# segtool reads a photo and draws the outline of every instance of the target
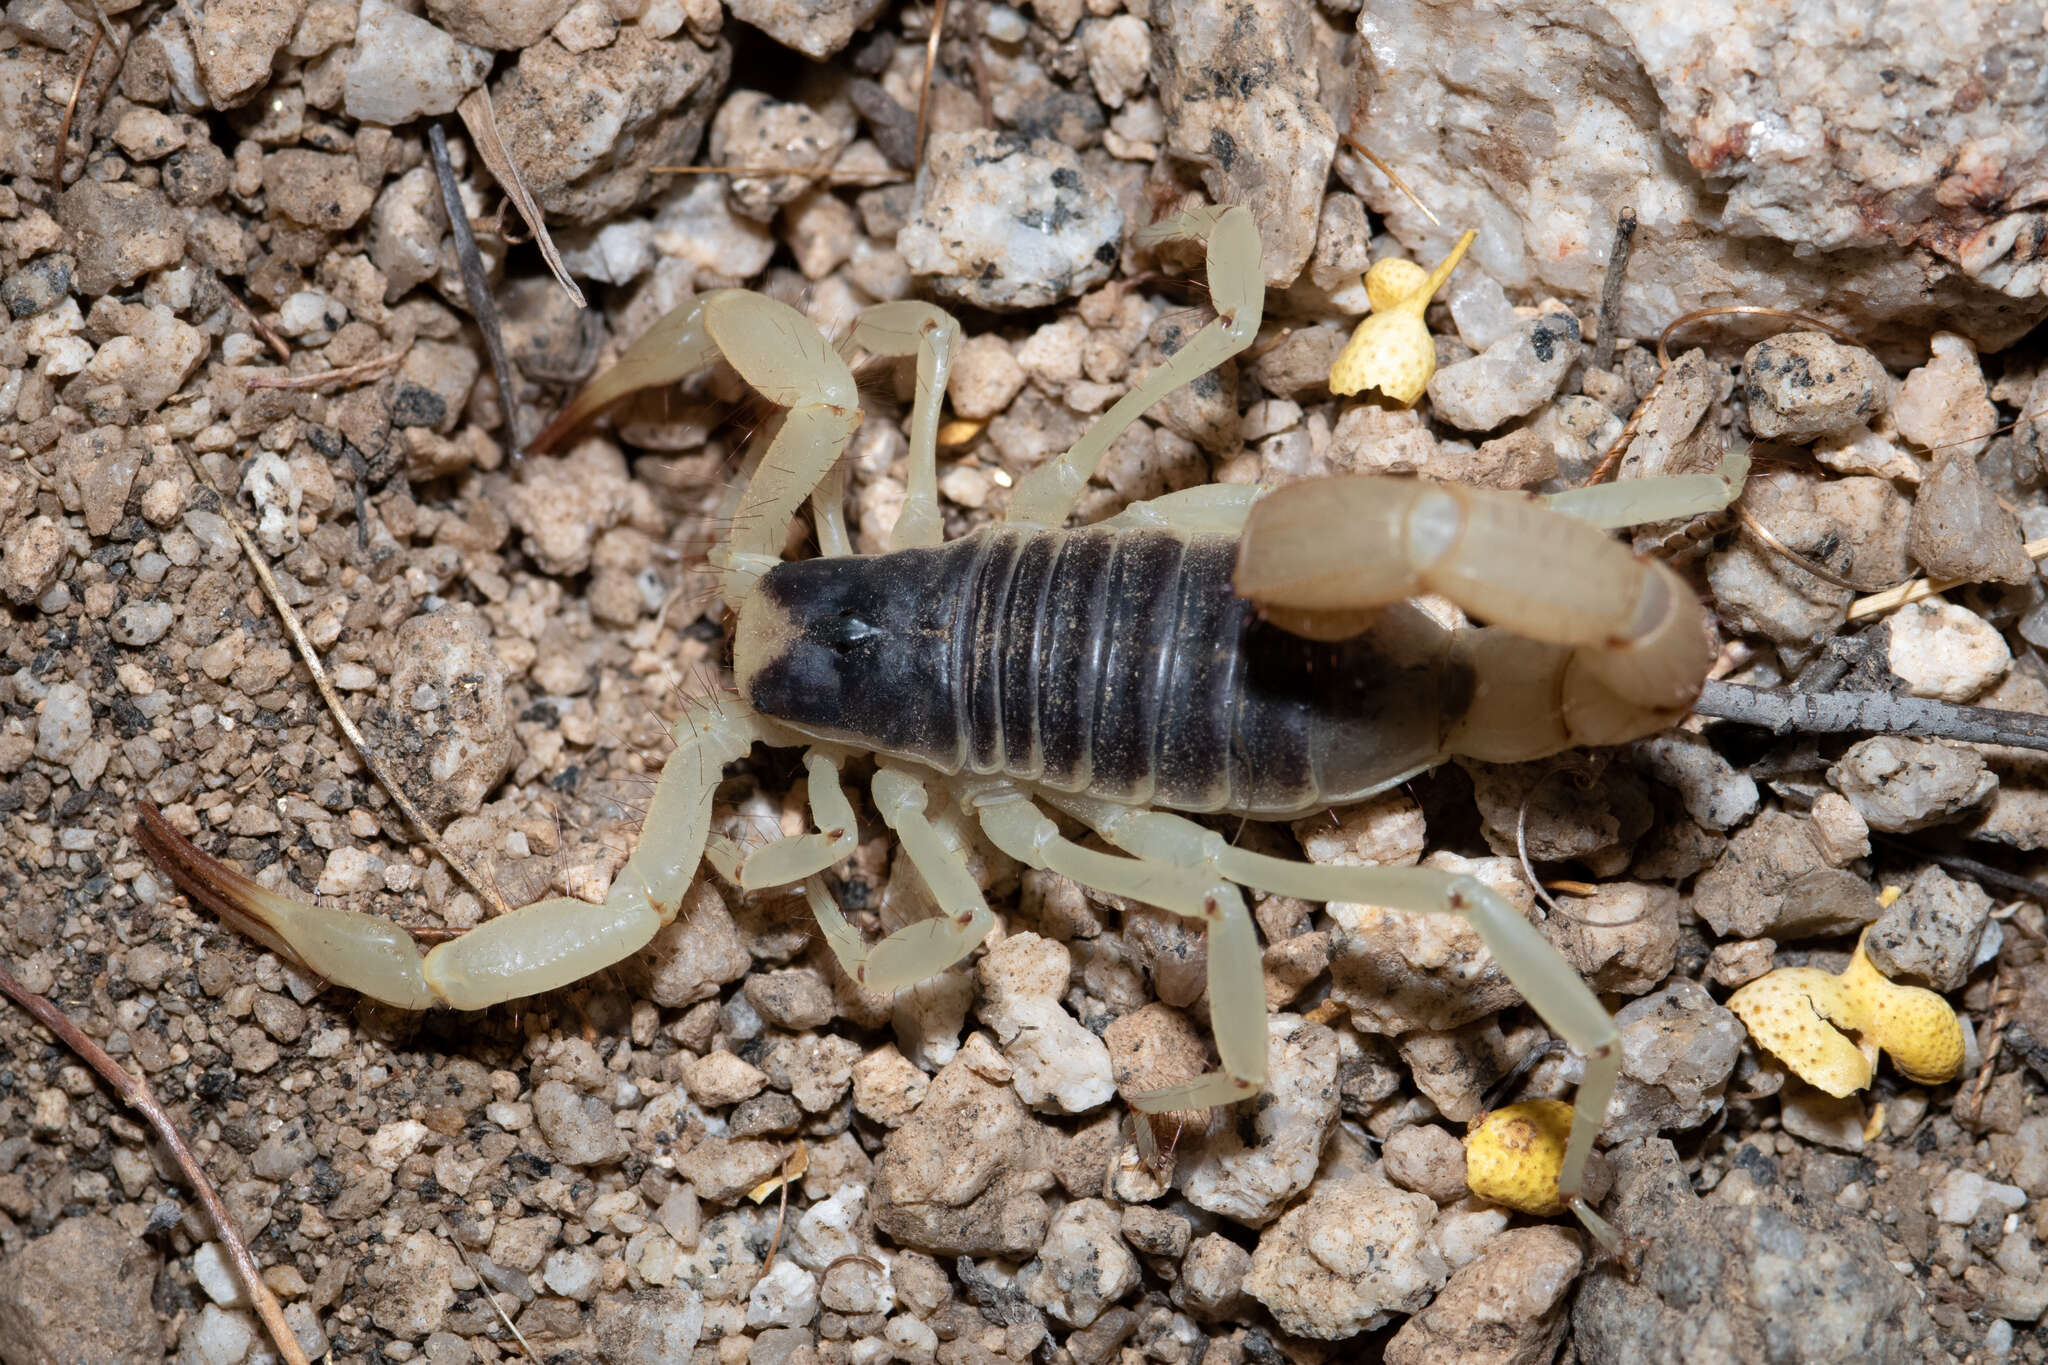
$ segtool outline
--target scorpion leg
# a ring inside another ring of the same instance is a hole
[[[261,943],[321,976],[389,1004],[418,1010],[439,1003],[470,1010],[559,988],[622,960],[645,945],[678,912],[705,849],[713,796],[726,764],[744,753],[761,736],[752,716],[713,700],[695,704],[676,728],[685,729],[659,777],[638,845],[599,906],[571,898],[551,898],[502,914],[422,955],[404,929],[377,916],[323,908],[267,891],[176,836],[152,811],[145,810],[140,828],[143,844],[188,894]]]
[[[1257,1094],[1266,1080],[1267,1028],[1260,946],[1240,888],[1202,861],[1170,856],[1123,857],[1092,850],[1070,841],[1021,791],[998,789],[977,799],[976,812],[992,843],[1026,865],[1058,872],[1099,891],[1141,901],[1205,923],[1209,937],[1208,990],[1212,1029],[1221,1063],[1220,1069],[1188,1082],[1140,1095],[1131,1102],[1140,1112],[1155,1113],[1232,1104]],[[1062,806],[1088,817],[1124,809],[1093,802],[1061,802]],[[1107,837],[1112,818],[1097,829]]]
[[[1544,495],[1542,501],[1552,509],[1601,528],[1618,529],[1641,524],[1719,512],[1740,497],[1750,468],[1750,449],[1746,446],[1730,450],[1713,473],[1629,479]]]
[[[1206,271],[1216,316],[1169,358],[1107,411],[1067,453],[1038,467],[1018,483],[1006,518],[1011,524],[1057,527],[1066,523],[1081,492],[1113,442],[1136,419],[1168,393],[1212,369],[1245,348],[1256,335],[1262,317],[1264,286],[1259,238],[1250,211],[1234,206],[1200,209],[1177,215],[1140,230],[1135,239],[1142,245],[1183,238],[1206,242]]]
[[[1264,892],[1322,902],[1351,901],[1410,911],[1461,913],[1474,925],[1508,977],[1546,1024],[1587,1059],[1559,1183],[1560,1197],[1605,1246],[1620,1244],[1611,1227],[1592,1210],[1581,1195],[1586,1162],[1605,1118],[1620,1066],[1619,1033],[1595,994],[1542,934],[1495,891],[1473,878],[1422,867],[1356,867],[1307,864],[1232,848],[1222,835],[1181,816],[1112,806],[1085,798],[1060,796],[1056,803],[1099,831],[1108,841],[1140,857],[1198,866],[1215,876]],[[1213,995],[1218,953],[1212,944],[1210,958]],[[1262,977],[1253,974],[1248,989],[1262,990]]]
[[[892,532],[890,549],[937,546],[943,538],[936,483],[937,430],[942,403],[961,334],[959,325],[949,314],[927,303],[907,300],[874,305],[862,312],[846,342],[847,350],[862,349],[879,356],[917,356],[917,377],[912,409],[906,502]]]
[[[857,826],[852,807],[841,786],[839,761],[832,753],[815,746],[805,756],[812,819],[818,832],[778,839],[752,851],[738,867],[737,884],[747,890],[793,884],[808,879],[852,855],[857,846]]]
[[[869,989],[887,991],[911,985],[944,971],[964,958],[993,927],[994,919],[959,850],[926,814],[928,795],[921,782],[906,772],[885,766],[877,772],[870,787],[878,809],[939,906],[941,915],[907,925],[870,947],[845,919],[817,876],[806,878],[804,891],[829,946],[850,977]]]

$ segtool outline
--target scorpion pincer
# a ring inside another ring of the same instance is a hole
[[[265,944],[332,980],[397,1006],[474,1009],[563,986],[634,954],[676,915],[703,860],[746,889],[799,883],[843,969],[872,990],[908,986],[965,959],[994,922],[963,855],[975,831],[1021,863],[1204,922],[1217,1070],[1134,1101],[1143,1112],[1197,1109],[1252,1097],[1265,1084],[1267,1044],[1260,948],[1243,890],[1466,915],[1540,1017],[1587,1058],[1559,1193],[1603,1242],[1614,1236],[1579,1192],[1619,1068],[1616,1028],[1594,994],[1520,912],[1476,880],[1428,868],[1312,865],[1241,850],[1192,816],[1286,817],[1371,795],[1458,754],[1507,762],[1651,734],[1685,715],[1713,659],[1708,628],[1691,590],[1665,565],[1638,559],[1603,529],[1719,509],[1740,490],[1743,456],[1713,476],[1642,480],[1543,498],[1372,476],[1313,481],[1277,490],[1208,485],[1137,504],[1097,526],[1067,528],[1078,495],[1118,434],[1158,399],[1247,346],[1261,325],[1260,241],[1247,210],[1188,211],[1140,232],[1140,243],[1202,242],[1216,317],[1109,410],[1073,449],[1020,480],[1003,522],[943,544],[936,488],[936,426],[959,326],[932,305],[904,300],[866,309],[838,351],[799,312],[756,293],[706,293],[659,322],[568,406],[539,446],[627,391],[675,381],[722,358],[784,413],[770,443],[754,450],[729,506],[731,534],[711,555],[734,619],[735,693],[691,702],[657,784],[638,845],[601,905],[559,897],[516,909],[422,955],[404,929],[373,916],[316,907],[263,890],[146,819],[145,842],[189,891]],[[841,453],[861,418],[848,356],[915,357],[908,496],[887,554],[853,556],[844,521]],[[842,915],[821,875],[855,850],[857,821],[840,772],[856,753],[873,754],[872,799],[941,909],[870,946]],[[756,744],[804,747],[813,831],[745,850],[709,830],[722,770]],[[1409,598],[1433,592],[1502,627],[1447,629]],[[806,499],[822,555],[787,563],[779,555]],[[1042,807],[1100,835],[1115,853],[1079,844]]]

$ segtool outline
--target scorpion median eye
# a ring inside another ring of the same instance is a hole
[[[846,650],[879,633],[876,628],[845,609],[834,616],[820,619],[811,633],[817,642],[837,650]]]

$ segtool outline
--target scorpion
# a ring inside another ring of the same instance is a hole
[[[1248,210],[1199,207],[1139,230],[1141,247],[1187,239],[1203,251],[1215,316],[1108,410],[1074,447],[1019,480],[1002,521],[945,543],[936,492],[936,427],[960,325],[930,303],[896,300],[867,308],[838,349],[791,306],[741,289],[703,293],[657,323],[567,406],[536,448],[627,392],[679,380],[722,359],[782,413],[771,438],[749,452],[712,565],[732,614],[734,691],[688,702],[648,804],[640,840],[600,905],[562,896],[516,908],[424,953],[398,924],[277,895],[202,853],[146,812],[140,838],[187,892],[263,945],[323,977],[393,1006],[473,1010],[562,987],[634,955],[677,915],[702,862],[744,889],[800,885],[830,950],[853,980],[877,992],[908,987],[966,959],[995,922],[964,855],[975,832],[1020,863],[1201,922],[1208,933],[1207,993],[1217,1069],[1131,1100],[1140,1113],[1210,1109],[1254,1097],[1265,1085],[1268,1050],[1260,945],[1244,891],[1464,915],[1541,1019],[1585,1058],[1558,1195],[1605,1246],[1619,1240],[1582,1194],[1584,1172],[1620,1069],[1617,1029],[1594,993],[1522,914],[1476,878],[1423,867],[1316,865],[1243,850],[1193,816],[1287,818],[1372,796],[1456,755],[1511,762],[1653,734],[1686,715],[1715,656],[1702,606],[1672,568],[1634,555],[1605,530],[1719,510],[1741,488],[1743,455],[1711,475],[1638,480],[1541,497],[1378,476],[1341,476],[1277,489],[1211,484],[1143,501],[1094,526],[1066,527],[1080,492],[1118,435],[1157,400],[1247,347],[1261,327],[1261,242]],[[841,454],[863,417],[848,357],[915,359],[906,499],[886,553],[853,555],[845,522]],[[869,945],[840,911],[822,875],[855,851],[857,823],[841,771],[859,753],[874,756],[871,798],[940,910]],[[813,830],[746,849],[710,829],[723,770],[756,745],[802,747]],[[1438,593],[1492,626],[1448,628],[1410,599]],[[785,561],[787,535],[807,499],[820,555]],[[1046,808],[1102,838],[1110,853],[1071,838]]]

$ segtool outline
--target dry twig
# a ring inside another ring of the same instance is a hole
[[[241,381],[245,389],[292,390],[306,390],[317,389],[331,383],[345,383],[367,378],[382,370],[397,365],[403,358],[404,352],[391,352],[354,365],[306,374],[294,375],[261,372],[244,377]]]
[[[221,515],[238,542],[300,656],[306,664],[327,707],[367,767],[434,852],[499,915],[509,911],[502,897],[440,838],[348,714],[298,616],[286,600],[263,554],[241,524],[231,501],[222,494],[196,459],[188,460],[198,480],[219,499]]]
[[[158,1100],[144,1078],[129,1073],[50,1001],[29,989],[4,968],[0,966],[0,991],[44,1026],[102,1077],[123,1101],[140,1114],[158,1134],[211,1219],[237,1276],[287,1365],[310,1365],[276,1300],[266,1283],[232,1216],[209,1181],[200,1162],[180,1134],[168,1110]]]
[[[53,183],[62,186],[68,141],[77,107],[96,55],[104,39],[103,31],[96,27],[92,33],[58,128],[50,175]]]
[[[1801,693],[1779,688],[1757,688],[1710,679],[1692,709],[1697,714],[1764,728],[1780,734],[1862,732],[1999,744],[2048,752],[2048,715],[1957,705],[1937,700],[1870,692],[1831,692]]]
[[[1598,335],[1593,362],[1594,368],[1606,370],[1611,368],[1618,338],[1620,306],[1625,275],[1633,250],[1633,239],[1639,222],[1634,207],[1626,207],[1619,214],[1602,288]]]
[[[1342,142],[1369,162],[1435,226],[1442,227],[1441,221],[1402,179],[1377,155],[1347,132],[1339,135]]]
[[[448,153],[445,131],[439,120],[428,127],[429,150],[452,233],[468,302],[490,358],[505,418],[507,443],[513,460],[520,459],[523,448],[518,427],[518,391],[502,335],[493,296]]]

